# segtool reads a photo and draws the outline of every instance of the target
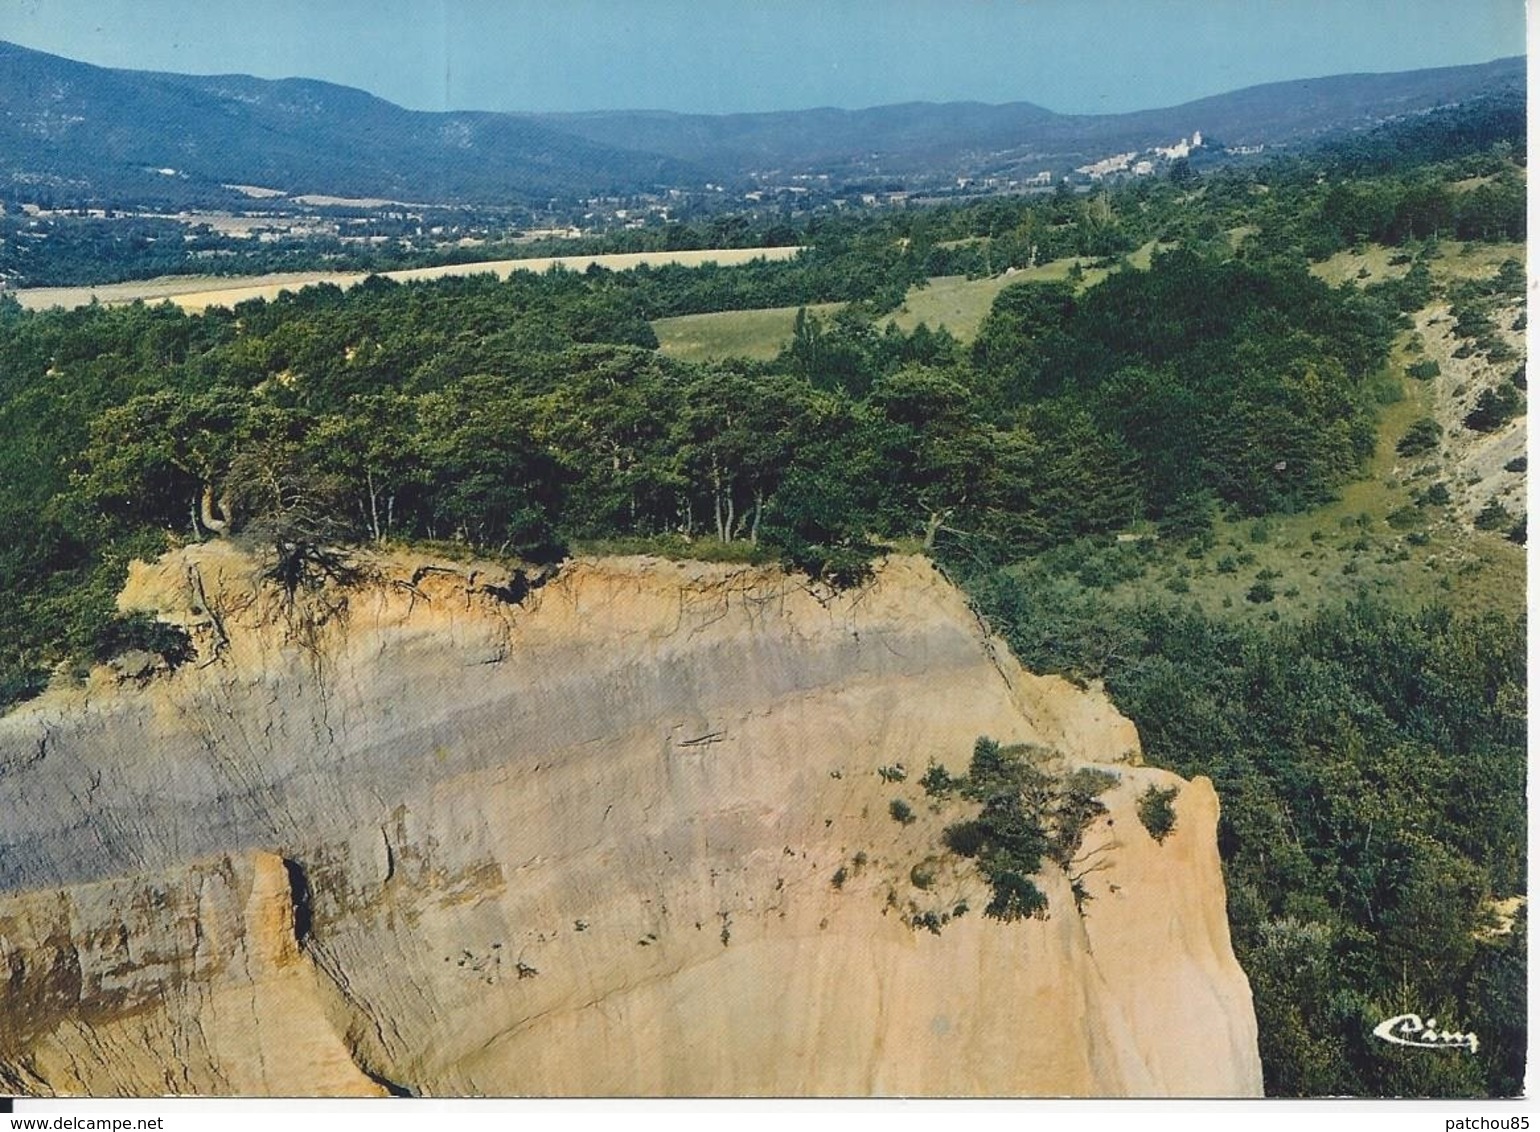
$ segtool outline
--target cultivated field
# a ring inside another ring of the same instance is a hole
[[[254,298],[273,299],[282,291],[325,282],[346,288],[363,281],[369,273],[306,272],[242,277],[181,276],[86,287],[24,289],[12,292],[26,309],[71,308],[97,301],[107,304],[168,300],[187,311],[200,311],[211,306],[229,306]],[[757,259],[780,260],[793,258],[800,249],[793,247],[755,249],[717,249],[486,261],[377,273],[400,282],[493,273],[503,278],[516,271],[541,272],[556,266],[581,272],[594,264],[617,272],[635,267],[674,264],[695,266],[710,262],[726,265],[742,264]]]

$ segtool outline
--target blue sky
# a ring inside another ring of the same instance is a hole
[[[419,109],[564,110],[643,108],[719,112],[837,106],[851,108],[911,100],[1032,101],[1061,112],[1096,113],[1165,106],[1262,82],[1357,71],[1390,71],[1477,62],[1525,52],[1523,0],[504,0],[0,0],[0,39],[103,65],[200,73],[243,72],[271,78],[301,75],[359,87]]]

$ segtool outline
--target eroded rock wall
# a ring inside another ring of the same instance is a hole
[[[10,979],[0,998],[0,1084],[9,1091],[109,1095],[206,1094],[380,1096],[387,1090],[361,1073],[336,1024],[347,1008],[299,947],[289,869],[273,854],[256,853],[163,870],[155,875],[0,897],[0,962]]]
[[[132,678],[103,669],[85,689],[57,690],[0,722],[0,938],[12,976],[1,997],[0,1077],[29,1091],[330,1093],[395,1085],[426,1094],[720,1094],[1253,1095],[1261,1084],[1249,990],[1229,948],[1211,787],[1139,765],[1135,730],[1101,698],[1022,671],[923,559],[889,559],[871,587],[833,596],[771,570],[632,559],[573,563],[535,590],[492,566],[378,559],[366,584],[285,602],[236,549],[214,542],[135,569],[123,601],[190,627],[201,656],[173,674]],[[1070,870],[1045,870],[1048,918],[1001,925],[980,915],[989,894],[970,863],[946,858],[939,839],[957,806],[931,804],[915,781],[932,758],[960,773],[978,735],[1053,748],[1064,767],[1101,762],[1119,777]],[[124,957],[110,980],[54,977],[72,947],[126,935]],[[1176,833],[1157,845],[1135,817],[1136,795],[1152,782],[1179,786]],[[219,1036],[232,994],[266,1020],[242,1045]],[[320,1053],[275,1068],[261,1041],[287,1041],[284,1019]],[[939,935],[910,925],[916,911],[946,912]],[[895,797],[911,805],[914,821],[889,816]],[[917,885],[913,868],[928,860],[938,877]]]

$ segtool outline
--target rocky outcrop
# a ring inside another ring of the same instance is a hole
[[[347,1011],[334,986],[314,968],[298,944],[289,871],[281,858],[263,852],[160,871],[154,877],[112,881],[0,898],[0,965],[9,973],[0,1038],[0,1086],[9,1091],[136,1095],[322,1093],[339,1096],[381,1096],[387,1090],[360,1072],[335,1023]]]
[[[59,688],[0,722],[0,958],[0,1084],[27,1092],[154,1093],[692,1094],[1255,1095],[1262,1087],[1249,989],[1229,947],[1211,787],[1140,765],[1135,730],[1101,697],[1023,671],[923,559],[893,558],[863,590],[833,595],[768,569],[634,559],[573,562],[544,584],[487,564],[373,559],[359,585],[286,595],[260,582],[251,559],[217,541],[135,568],[122,601],[188,627],[200,657],[174,672],[104,667],[82,688]],[[945,853],[940,835],[959,803],[932,803],[915,782],[931,759],[961,772],[977,735],[1049,748],[1063,767],[1099,762],[1117,778],[1070,868],[1043,871],[1048,917],[1003,924],[980,915],[989,893],[971,864]],[[1148,784],[1178,786],[1176,832],[1157,844],[1134,813]],[[913,925],[918,910],[945,911],[938,933]],[[911,821],[889,815],[895,798],[912,807]]]
[[[1521,409],[1513,419],[1484,431],[1465,425],[1483,395],[1507,388],[1510,395],[1519,396],[1509,385],[1515,374],[1522,386],[1526,355],[1525,302],[1523,295],[1494,298],[1489,336],[1507,348],[1502,361],[1495,361],[1470,338],[1456,334],[1457,323],[1449,303],[1435,302],[1415,314],[1414,325],[1424,353],[1416,360],[1437,362],[1437,374],[1427,381],[1426,405],[1444,433],[1432,451],[1402,457],[1397,464],[1396,475],[1408,480],[1425,477],[1424,487],[1443,481],[1450,497],[1452,518],[1468,528],[1492,500],[1506,507],[1515,520],[1527,511],[1527,416]],[[1497,532],[1506,535],[1506,525]]]

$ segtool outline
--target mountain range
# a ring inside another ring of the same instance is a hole
[[[1346,75],[1257,86],[1168,108],[1113,115],[1063,115],[1030,103],[908,103],[858,110],[822,109],[723,115],[635,111],[547,114],[411,111],[359,90],[315,80],[186,75],[103,68],[0,42],[0,194],[9,199],[81,204],[227,203],[239,198],[231,185],[256,186],[286,195],[317,194],[439,203],[506,204],[720,184],[741,185],[822,174],[836,181],[878,177],[938,184],[956,177],[1058,175],[1111,154],[1173,143],[1196,132],[1234,147],[1288,147],[1495,93],[1524,91],[1524,59],[1400,73]]]
[[[740,173],[770,168],[795,173],[828,171],[920,175],[950,166],[966,176],[1022,169],[1061,172],[1109,154],[1173,143],[1198,131],[1231,146],[1287,146],[1503,91],[1524,90],[1524,59],[1511,57],[1485,64],[1388,74],[1357,74],[1265,84],[1166,108],[1111,115],[1065,115],[1025,101],[1005,104],[913,102],[852,111],[832,109],[713,116],[651,112],[605,112],[541,116],[534,120],[596,143],[656,153],[696,165],[726,167]]]

